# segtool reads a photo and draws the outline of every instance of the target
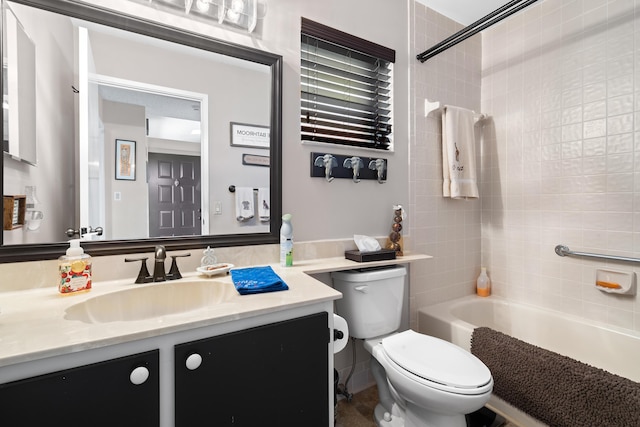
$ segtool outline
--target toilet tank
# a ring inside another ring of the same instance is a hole
[[[393,268],[352,270],[331,273],[334,288],[343,294],[342,299],[336,300],[336,312],[348,322],[350,336],[361,339],[366,339],[388,334],[397,330],[400,326],[402,313],[404,290],[404,280],[407,270],[403,267],[391,267]]]

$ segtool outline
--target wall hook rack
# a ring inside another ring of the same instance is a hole
[[[351,179],[355,184],[363,180],[376,180],[381,184],[387,181],[387,160],[382,158],[374,158],[349,155],[340,155],[328,153],[319,153],[315,152],[311,154],[310,177],[324,177],[328,182],[332,182],[336,178]]]

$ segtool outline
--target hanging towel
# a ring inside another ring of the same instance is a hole
[[[446,106],[442,116],[442,148],[443,170],[443,196],[457,199],[478,198],[479,194],[476,178],[476,160],[474,126],[474,115],[473,111],[457,107]]]
[[[246,221],[254,217],[255,213],[254,204],[254,193],[252,188],[246,187],[236,187],[235,195],[236,199],[236,215],[237,221]]]
[[[270,266],[255,267],[236,269],[230,271],[233,283],[236,289],[241,295],[280,291],[289,289],[285,282],[276,274]]]
[[[270,188],[258,188],[258,197],[257,201],[258,205],[258,212],[259,218],[261,222],[270,222]]]

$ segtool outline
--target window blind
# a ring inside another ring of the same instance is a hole
[[[392,114],[391,110],[392,80],[392,64],[395,60],[395,51],[306,19],[302,17],[301,44],[301,134],[302,140],[389,150],[392,146]]]

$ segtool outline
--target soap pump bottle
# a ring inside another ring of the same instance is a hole
[[[489,277],[486,271],[486,267],[481,267],[481,272],[477,279],[476,284],[476,290],[478,295],[484,297],[488,297],[491,293],[491,282]]]
[[[87,254],[85,254],[83,249],[80,245],[80,239],[74,239],[69,241],[70,247],[66,250],[66,254],[59,258],[59,268],[58,289],[61,294],[68,294],[91,289],[92,283],[92,264],[91,257]]]
[[[291,223],[292,215],[290,214],[284,214],[282,217],[282,223],[280,231],[280,265],[284,267],[289,267],[293,265],[293,228]]]

